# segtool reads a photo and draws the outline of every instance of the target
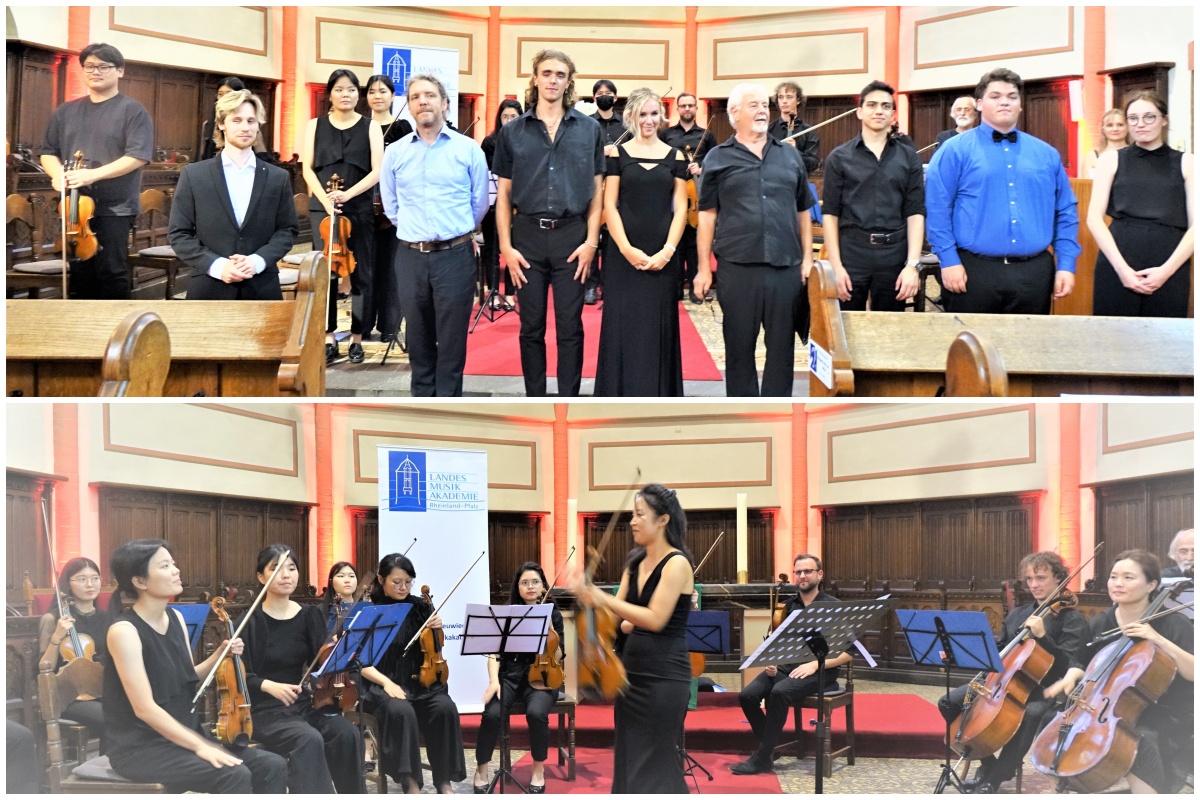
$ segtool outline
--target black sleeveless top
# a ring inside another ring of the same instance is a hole
[[[623,644],[622,660],[629,674],[669,681],[691,682],[691,665],[686,643],[686,625],[691,606],[691,594],[681,594],[669,620],[662,630],[656,632],[635,627]],[[639,593],[637,589],[638,570],[645,554],[629,564],[627,601],[638,606],[647,607],[660,581],[663,569],[668,560],[676,556],[685,557],[681,552],[675,551],[665,556],[647,578]]]
[[[372,120],[364,115],[351,127],[343,130],[333,126],[328,116],[317,117],[312,168],[324,188],[335,173],[340,178],[344,189],[349,189],[371,172],[371,152],[369,131]],[[371,210],[372,193],[364,192],[343,204],[342,210],[347,213]],[[323,205],[313,196],[310,200],[310,211],[323,211]]]
[[[1182,171],[1183,153],[1164,144],[1153,150],[1147,150],[1135,144],[1117,151],[1118,165],[1111,188],[1107,214],[1115,219],[1129,218],[1150,221],[1184,231],[1188,228],[1186,187]]]
[[[69,615],[75,619],[75,630],[80,634],[87,634],[94,642],[96,655],[95,660],[101,663],[105,663],[107,654],[107,632],[112,620],[111,612],[97,608],[90,614],[85,614],[73,605],[68,610]],[[48,629],[50,638],[53,638],[53,633],[57,625],[58,617],[57,613],[52,612],[43,616],[41,627],[43,631]],[[70,645],[70,636],[63,639],[63,644]],[[56,667],[64,662],[60,654]]]
[[[192,699],[198,682],[185,629],[176,612],[168,609],[169,626],[166,633],[161,635],[142,619],[132,608],[115,619],[114,624],[127,621],[132,623],[141,641],[143,661],[154,701],[177,721],[188,729],[200,731],[198,714],[192,711]],[[110,661],[105,668],[103,702],[108,751],[114,759],[135,754],[137,750],[148,743],[163,741],[163,736],[136,716],[115,667]]]

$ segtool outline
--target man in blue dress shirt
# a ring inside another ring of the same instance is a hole
[[[956,135],[939,148],[928,169],[926,186],[927,234],[933,252],[940,259],[946,311],[958,312],[1050,314],[1052,298],[1066,297],[1074,287],[1075,262],[1080,252],[1076,200],[1058,152],[1045,142],[1015,129],[1021,110],[1022,79],[1015,73],[1002,67],[983,75],[975,91],[982,122],[977,128]]]
[[[488,167],[478,143],[447,128],[448,92],[436,75],[419,74],[410,77],[407,88],[408,106],[416,122],[416,130],[386,148],[380,184],[385,215],[393,222],[399,243],[394,264],[405,319],[412,376],[411,389],[413,397],[454,397],[462,395],[468,326],[474,297],[476,268],[472,235],[488,210]]]

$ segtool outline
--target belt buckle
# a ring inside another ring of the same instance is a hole
[[[869,244],[874,245],[882,245],[887,244],[887,234],[873,233],[869,233]]]
[[[551,230],[555,229],[556,220],[550,219],[539,218],[538,220],[539,228],[543,230]]]
[[[416,248],[419,252],[427,254],[433,252],[432,244],[434,243],[428,242],[418,242]]]

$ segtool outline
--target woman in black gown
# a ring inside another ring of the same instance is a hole
[[[364,319],[363,324],[366,334],[376,325],[383,343],[389,343],[399,331],[402,320],[398,290],[394,268],[395,255],[398,244],[394,227],[384,214],[377,184],[373,189],[375,228],[374,274],[373,278],[374,318]],[[409,121],[393,114],[395,87],[389,75],[377,74],[368,79],[365,90],[368,103],[372,111],[372,120],[381,126],[384,149],[413,131]]]
[[[493,299],[493,309],[498,310],[504,308],[511,309],[514,298],[514,290],[507,270],[501,271],[499,265],[499,247],[496,229],[495,208],[496,178],[491,171],[496,145],[496,141],[503,126],[519,117],[522,113],[522,106],[516,99],[506,98],[499,105],[496,116],[493,131],[484,138],[481,145],[489,171],[490,188],[489,193],[490,207],[481,224],[481,232],[484,239],[481,256],[484,260],[488,286],[499,293],[501,279],[504,284],[504,294]]]
[[[687,163],[682,154],[659,140],[658,133],[668,122],[660,98],[648,89],[637,89],[627,99],[624,115],[625,125],[635,133],[633,140],[615,148],[616,154],[609,157],[604,192],[604,214],[609,233],[605,262],[605,299],[594,396],[682,396],[683,388],[678,311],[680,268],[675,252],[686,224],[687,203],[686,196]]]
[[[1125,111],[1133,144],[1101,155],[1097,162],[1086,223],[1099,248],[1094,277],[1093,314],[1109,316],[1186,317],[1191,290],[1190,263],[1194,251],[1193,156],[1170,148],[1166,142],[1168,128],[1165,102],[1155,92],[1145,91],[1136,93],[1126,100]],[[1105,214],[1112,218],[1111,226],[1105,226]]]
[[[687,793],[678,747],[690,696],[691,667],[686,642],[686,625],[694,589],[692,557],[685,544],[686,517],[673,490],[659,484],[648,484],[637,494],[631,526],[635,545],[616,597],[593,586],[584,587],[580,576],[571,585],[581,605],[595,607],[606,606],[622,619],[622,630],[629,632],[621,656],[628,675],[629,687],[617,700],[614,711],[615,736],[613,793]]]

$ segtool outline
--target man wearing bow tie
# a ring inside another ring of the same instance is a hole
[[[983,75],[975,90],[982,122],[979,126],[953,137],[939,148],[928,168],[926,186],[927,234],[932,250],[941,262],[945,309],[952,312],[1050,314],[1052,298],[1066,297],[1074,287],[1075,262],[1080,252],[1076,200],[1059,154],[1051,145],[1017,130],[1023,82],[1012,70],[1000,68]]]

